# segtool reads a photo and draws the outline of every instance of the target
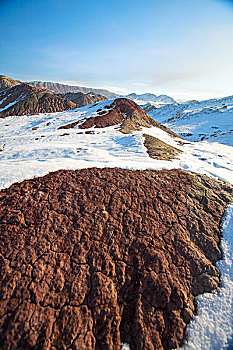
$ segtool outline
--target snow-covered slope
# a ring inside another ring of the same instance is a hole
[[[150,105],[143,106],[144,110],[153,118],[161,123],[164,123],[175,132],[191,141],[198,141],[207,140],[213,142],[217,142],[228,145],[233,146],[233,96],[219,99],[214,99],[198,102],[185,103],[177,105],[167,105],[160,108],[156,108]]]

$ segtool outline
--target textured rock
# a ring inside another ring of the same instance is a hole
[[[144,144],[150,157],[156,159],[169,161],[175,158],[180,153],[182,153],[182,151],[172,146],[171,146],[155,137],[150,135],[144,134],[143,133],[144,139]]]
[[[45,90],[33,87],[31,85],[24,83],[13,87],[0,93],[0,109],[6,108],[0,113],[0,117],[7,117],[13,115],[20,115],[33,114],[55,112],[59,112],[77,107],[74,103]]]
[[[107,98],[99,94],[98,94],[91,92],[85,94],[81,92],[78,92],[74,93],[70,92],[63,95],[62,96],[62,97],[71,101],[77,105],[81,106],[85,106],[89,104],[97,103],[102,101],[106,101],[107,99]]]
[[[183,342],[185,327],[194,313],[194,297],[205,291],[210,291],[219,285],[219,272],[214,263],[221,258],[220,243],[220,224],[226,203],[232,198],[232,187],[205,177],[178,170],[150,171],[131,171],[119,169],[99,169],[94,168],[75,171],[59,171],[40,178],[25,181],[0,192],[0,267],[0,349],[120,349],[121,342],[129,342],[131,349],[173,349]]]
[[[0,75],[0,91],[2,91],[6,89],[10,88],[17,85],[21,84],[21,82],[14,80],[6,76],[2,75]]]

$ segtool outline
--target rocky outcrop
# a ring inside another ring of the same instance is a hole
[[[194,313],[194,297],[205,291],[211,291],[219,285],[220,275],[214,263],[221,258],[220,241],[220,223],[226,204],[232,197],[232,188],[226,184],[179,170],[163,171],[132,171],[117,169],[99,169],[93,168],[74,171],[59,171],[43,177],[18,183],[0,192],[0,257],[1,261],[0,284],[0,337],[1,349],[120,349],[122,342],[128,342],[131,349],[170,349],[178,347],[183,341],[185,328]]]
[[[168,144],[153,136],[145,134],[143,134],[144,140],[144,145],[147,149],[147,151],[150,157],[154,159],[161,160],[169,161],[176,158],[177,155],[182,152],[181,150]]]
[[[22,84],[15,86],[0,93],[0,117],[7,117],[13,115],[22,115],[43,113],[56,112],[60,112],[78,107],[74,103],[45,90],[33,87],[30,85],[22,82]]]
[[[0,91],[3,91],[4,90],[20,84],[22,83],[20,82],[3,75],[0,75]]]
[[[118,98],[109,106],[104,110],[99,112],[97,116],[93,116],[86,119],[83,123],[78,126],[82,129],[93,127],[101,128],[120,124],[120,131],[123,133],[131,133],[132,131],[139,130],[143,127],[149,127],[154,126],[159,128],[168,133],[174,137],[178,137],[175,133],[163,125],[157,122],[153,119],[138,105],[135,102],[125,98]]]
[[[91,92],[85,94],[81,92],[78,92],[74,93],[70,92],[63,95],[62,96],[62,97],[71,101],[77,105],[81,106],[85,106],[91,104],[97,103],[99,102],[106,101],[107,99],[107,98],[99,94],[98,94]]]

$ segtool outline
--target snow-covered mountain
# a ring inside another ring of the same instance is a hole
[[[139,94],[133,93],[131,93],[125,96],[125,97],[133,100],[139,103],[143,101],[146,102],[151,102],[152,104],[161,105],[175,103],[175,100],[172,98],[166,95],[160,95],[158,96],[154,94],[150,93]]]
[[[168,105],[157,108],[149,104],[143,106],[143,109],[152,117],[161,123],[165,123],[170,128],[183,137],[190,141],[200,141],[207,140],[233,146],[233,96],[222,98],[197,102],[193,101],[181,104]]]

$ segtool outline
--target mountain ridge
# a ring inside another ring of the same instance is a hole
[[[91,88],[88,87],[74,86],[66,84],[38,81],[29,81],[31,82],[27,82],[33,86],[41,88],[48,89],[56,93],[60,93],[65,94],[71,92],[80,92],[85,93],[94,92],[94,93],[103,95],[108,98],[113,98],[118,97],[118,95],[109,91],[105,89]]]
[[[52,92],[31,86],[30,84],[24,83],[20,83],[22,84],[15,85],[7,89],[0,92],[0,117],[5,118],[9,116],[18,115],[35,114],[49,112],[55,112],[67,110],[76,108],[78,106],[70,101],[52,93]]]
[[[167,104],[168,103],[174,103],[176,102],[174,99],[167,95],[156,95],[152,93],[145,93],[141,94],[131,93],[125,96],[126,97],[137,101],[138,100],[142,100],[146,102],[155,102]]]
[[[85,93],[85,94],[81,92],[67,92],[69,93],[61,94],[61,96],[66,99],[67,99],[80,106],[83,106],[96,103],[103,101],[107,101],[107,98],[104,96],[103,95],[92,92]]]

